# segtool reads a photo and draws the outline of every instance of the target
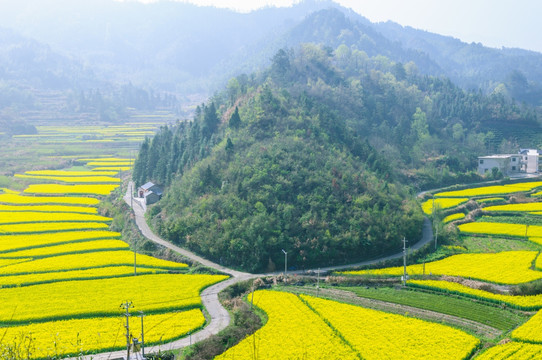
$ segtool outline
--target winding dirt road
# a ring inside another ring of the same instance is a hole
[[[159,351],[173,350],[185,347],[216,334],[229,325],[230,321],[229,313],[222,305],[218,299],[218,293],[229,286],[237,282],[253,278],[282,274],[282,272],[259,274],[252,274],[231,269],[203,258],[192,252],[177,246],[157,236],[149,227],[145,219],[146,208],[140,199],[132,198],[134,183],[130,180],[124,200],[127,204],[132,207],[137,225],[141,232],[146,238],[205,266],[230,275],[231,277],[227,280],[207,288],[201,294],[202,302],[209,315],[208,324],[202,329],[188,337],[169,343],[145,348],[145,353],[155,353]],[[374,264],[383,261],[399,258],[403,255],[401,251],[395,254],[352,264],[320,268],[319,270],[324,272],[344,269],[354,267]],[[409,248],[415,250],[434,240],[430,220],[425,217],[423,225],[422,239]],[[86,356],[83,360],[100,360],[126,358],[126,350]],[[302,274],[311,270],[288,271],[288,274]]]

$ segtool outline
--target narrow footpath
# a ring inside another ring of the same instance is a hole
[[[209,315],[208,323],[204,328],[189,336],[169,343],[155,346],[145,347],[145,353],[154,353],[172,350],[180,349],[215,335],[230,324],[230,317],[228,312],[222,305],[218,299],[218,293],[234,283],[253,278],[278,275],[284,272],[257,274],[247,273],[228,268],[203,258],[190,251],[179,247],[157,236],[149,227],[145,219],[146,208],[140,199],[132,198],[134,183],[130,181],[123,199],[132,209],[135,217],[135,221],[142,234],[148,239],[205,266],[230,275],[232,277],[227,280],[207,288],[201,294],[202,302]],[[319,271],[326,272],[373,264],[383,261],[395,259],[402,257],[404,253],[398,253],[352,264],[320,268]],[[423,224],[422,239],[409,248],[415,251],[433,240],[432,224],[426,216]],[[126,359],[126,350],[122,350],[83,357],[82,360],[101,360]],[[287,274],[303,274],[318,269],[290,271]]]

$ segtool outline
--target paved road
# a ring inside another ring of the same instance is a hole
[[[229,313],[222,305],[218,299],[218,293],[227,287],[237,282],[257,277],[278,275],[283,273],[281,272],[262,274],[253,274],[230,269],[203,258],[189,251],[162,239],[152,232],[147,223],[144,216],[146,208],[137,198],[130,199],[133,192],[134,183],[130,182],[123,200],[133,209],[137,226],[145,237],[152,241],[181,254],[194,261],[232,276],[230,279],[207,288],[201,293],[202,301],[210,316],[208,326],[186,338],[158,346],[146,347],[146,353],[154,353],[160,351],[179,349],[207,338],[217,333],[229,325],[230,321]],[[322,271],[331,271],[373,264],[384,261],[402,257],[403,253],[399,253],[353,264],[327,267],[318,269]],[[431,223],[426,217],[423,224],[422,239],[410,248],[415,250],[432,241],[433,237]],[[126,350],[84,357],[83,360],[100,360],[126,358]],[[288,274],[302,274],[310,270],[289,271]]]
[[[203,258],[190,251],[179,247],[169,242],[162,239],[152,232],[145,220],[145,209],[141,202],[141,200],[136,198],[130,200],[130,192],[135,184],[131,181],[128,186],[126,195],[124,197],[124,201],[130,206],[132,203],[136,223],[142,234],[151,241],[164,246],[190,259],[206,266],[228,274],[234,277],[242,277],[253,276],[251,274],[230,269]]]

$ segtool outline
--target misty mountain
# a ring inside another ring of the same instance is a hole
[[[542,93],[542,54],[532,51],[513,48],[496,49],[485,47],[479,43],[468,44],[452,37],[440,35],[408,27],[404,27],[392,22],[374,24],[374,28],[384,36],[401,43],[401,47],[424,53],[442,68],[442,74],[464,88],[471,89],[481,89],[487,92],[494,91],[501,83],[505,85],[508,95],[522,101],[540,105]]]
[[[171,91],[185,96],[196,94],[207,96],[223,86],[230,78],[242,73],[251,73],[265,68],[279,48],[296,48],[300,43],[318,43],[334,49],[343,44],[352,49],[362,50],[368,57],[383,56],[382,61],[414,63],[421,74],[448,77],[465,89],[480,89],[486,93],[495,92],[539,106],[542,90],[542,54],[518,49],[495,49],[476,44],[467,44],[453,38],[401,26],[391,22],[374,24],[360,15],[329,1],[308,0],[288,8],[265,8],[249,13],[238,13],[230,10],[196,6],[177,2],[160,2],[148,4],[107,0],[23,0],[2,5],[1,24],[50,47],[31,50],[30,59],[43,59],[32,53],[37,51],[46,55],[47,61],[33,64],[46,68],[45,73],[53,76],[50,86],[82,83],[75,81],[90,69],[100,78],[115,83],[129,83],[162,91]],[[61,66],[64,58],[77,59],[78,65]],[[0,58],[0,69],[5,66],[6,58]]]
[[[41,87],[45,86],[52,89],[60,89],[71,88],[83,82],[87,82],[94,76],[89,68],[85,69],[81,64],[55,52],[47,45],[39,42],[35,40],[24,37],[12,30],[0,28],[0,76],[3,81],[16,82],[30,86]]]

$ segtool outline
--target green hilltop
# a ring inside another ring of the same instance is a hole
[[[279,50],[273,58],[271,67],[264,72],[232,78],[225,90],[197,108],[193,121],[165,127],[153,138],[143,143],[132,175],[138,186],[149,180],[166,185],[164,198],[150,209],[149,216],[154,227],[163,237],[222,264],[251,271],[270,271],[284,267],[283,249],[288,252],[288,265],[298,269],[359,261],[399,250],[403,236],[413,242],[420,238],[423,215],[412,194],[418,190],[442,184],[479,180],[473,170],[477,154],[502,146],[509,129],[538,128],[536,116],[529,108],[519,106],[497,94],[487,97],[478,92],[465,92],[446,79],[421,76],[413,63],[402,65],[383,56],[370,57],[362,51],[342,45],[335,49],[305,43],[294,50]],[[495,133],[496,123],[502,134]]]

